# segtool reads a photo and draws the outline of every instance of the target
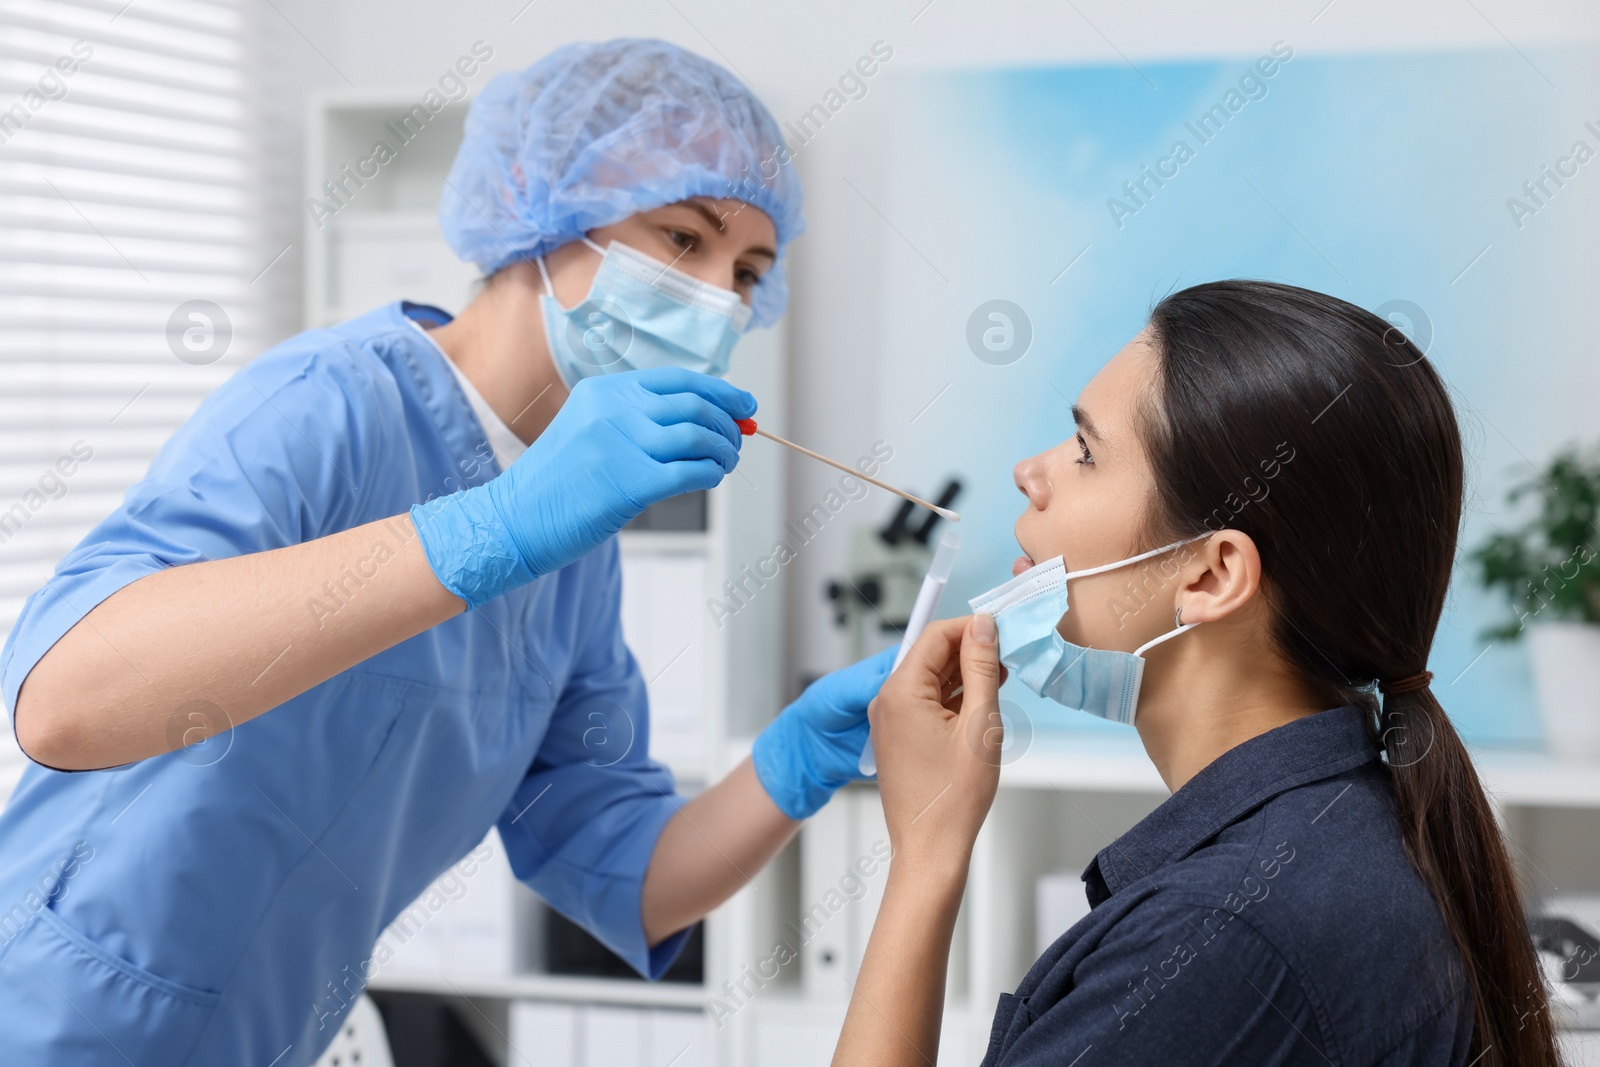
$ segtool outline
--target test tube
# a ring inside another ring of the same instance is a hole
[[[960,534],[951,527],[941,538],[931,565],[914,603],[892,670],[897,669],[905,659],[925,628],[935,615],[952,571],[955,557],[960,545]],[[864,775],[876,774],[876,764],[870,734],[859,759],[859,770]]]

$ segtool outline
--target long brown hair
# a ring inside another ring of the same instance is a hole
[[[1400,691],[1380,687],[1424,672],[1451,576],[1464,492],[1460,433],[1445,387],[1426,357],[1396,328],[1370,312],[1322,293],[1259,281],[1220,281],[1176,292],[1157,304],[1149,321],[1159,355],[1156,398],[1147,406],[1144,433],[1159,489],[1153,524],[1165,540],[1227,526],[1251,535],[1263,560],[1263,592],[1276,609],[1275,643],[1289,663],[1330,695],[1366,708],[1385,751],[1405,845],[1412,863],[1437,902],[1462,963],[1475,1006],[1474,1065],[1558,1066],[1550,1010],[1509,856],[1489,800],[1456,730],[1428,686]],[[1291,449],[1293,474],[1261,489],[1263,463],[1281,459]]]

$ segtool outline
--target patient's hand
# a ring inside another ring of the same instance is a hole
[[[1004,679],[993,620],[986,615],[935,622],[929,626],[868,708],[878,761],[878,778],[896,867],[964,879],[973,843],[997,790],[1002,738],[997,689]]]
[[[893,854],[887,882],[833,1061],[835,1067],[923,1067],[936,1062],[950,943],[964,887],[972,846],[997,790],[1002,737],[997,692],[1003,678],[993,618],[981,616],[932,623],[868,708],[878,761],[878,777]]]

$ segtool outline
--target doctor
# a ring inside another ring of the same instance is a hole
[[[669,771],[649,759],[646,685],[620,634],[617,531],[652,502],[716,485],[735,464],[753,397],[719,379],[742,329],[771,323],[785,306],[782,253],[801,228],[800,192],[771,115],[723,69],[663,42],[630,40],[566,46],[524,72],[497,77],[473,106],[440,212],[447,239],[489,279],[460,317],[404,301],[282,343],[236,375],[164,446],[145,477],[28,602],[0,660],[0,678],[19,742],[34,761],[0,820],[0,1017],[8,1064],[310,1064],[386,950],[374,941],[400,910],[495,827],[517,876],[651,979],[669,967],[693,923],[740,888],[854,772],[866,733],[865,708],[889,669],[881,656],[823,678],[771,723],[741,767],[691,800],[677,795]]]

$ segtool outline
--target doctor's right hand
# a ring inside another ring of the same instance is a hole
[[[718,378],[670,367],[602,375],[580,381],[550,424],[509,469],[486,484],[412,507],[411,514],[433,571],[443,585],[473,608],[519,585],[570,564],[604,542],[651,504],[683,493],[714,487],[737,464],[742,437],[734,419],[751,417],[757,408],[754,396]]]

